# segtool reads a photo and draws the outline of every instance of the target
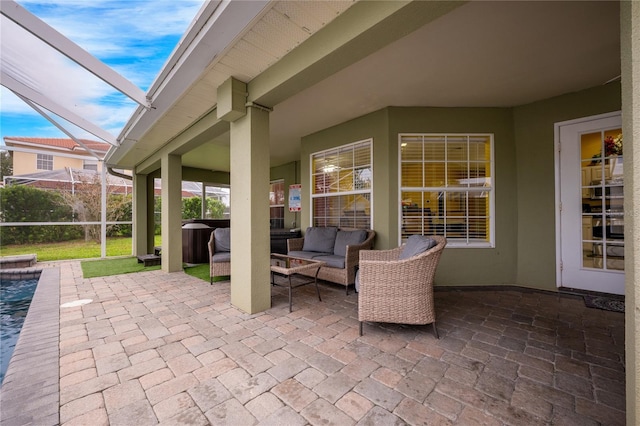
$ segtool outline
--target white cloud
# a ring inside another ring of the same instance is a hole
[[[61,33],[107,64],[144,90],[149,86],[167,60],[168,56],[202,5],[203,0],[109,1],[70,0],[41,2],[18,0],[21,5]],[[121,129],[136,107],[133,102],[87,71],[4,17],[1,30],[2,64],[3,71],[33,86],[44,95],[117,136]],[[1,103],[1,114],[34,114],[30,108],[3,88]]]
[[[69,1],[47,2],[45,8],[41,2],[20,1],[24,6],[41,19],[97,57],[103,57],[129,55],[128,49],[143,44],[157,42],[159,38],[170,36],[181,36],[202,5],[202,0],[181,1],[171,0],[162,0],[150,1]],[[156,52],[135,51],[142,55],[152,55]]]
[[[2,44],[2,67],[3,71],[22,83],[31,87],[46,97],[92,121],[99,121],[101,114],[99,100],[116,92],[116,91],[90,73],[6,18],[2,18],[1,36],[3,40],[11,40],[11,42]],[[3,103],[3,112],[17,112],[9,110],[13,104],[7,105]]]

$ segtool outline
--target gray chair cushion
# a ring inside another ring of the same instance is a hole
[[[230,246],[230,228],[215,228],[214,233],[215,253],[224,252],[230,252],[231,247]]]
[[[289,256],[291,256],[306,259],[312,259],[318,256],[326,255],[326,253],[301,251],[291,251],[286,254]]]
[[[305,234],[304,238],[303,251],[321,252],[323,253],[332,254],[333,253],[337,232],[337,227],[308,227]]]
[[[418,235],[411,235],[404,246],[402,251],[399,256],[399,260],[407,259],[411,257],[415,256],[428,250],[436,246],[437,242],[429,237]]]
[[[366,239],[367,235],[367,230],[363,230],[343,231],[341,230],[337,232],[336,239],[333,252],[334,255],[342,256],[346,256],[346,249],[347,245],[354,245],[362,243]]]
[[[359,268],[356,272],[355,279],[355,288],[356,292],[359,292],[360,287],[359,280]]]
[[[326,266],[335,268],[344,269],[345,267],[345,257],[336,255],[320,255],[322,256],[317,256],[313,258],[313,260],[322,261],[326,262]]]
[[[213,263],[223,263],[230,262],[231,255],[230,252],[222,252],[218,253],[215,253],[212,258]]]

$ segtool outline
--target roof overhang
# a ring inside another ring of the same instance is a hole
[[[216,4],[215,10],[203,12],[185,37],[191,43],[158,80],[152,99],[160,108],[135,115],[120,136],[121,146],[110,151],[106,160],[117,167],[151,169],[159,164],[160,152],[180,153],[184,166],[227,171],[229,146],[228,124],[216,120],[216,88],[231,76],[248,84],[248,100],[273,108],[270,117],[272,167],[299,159],[300,137],[389,106],[484,107],[513,107],[607,83],[620,75],[619,2],[447,2],[401,1],[318,2],[273,1],[268,2],[235,2]],[[318,16],[336,3],[344,9],[313,26]],[[213,163],[226,156],[226,166]],[[215,37],[224,29],[226,38]]]

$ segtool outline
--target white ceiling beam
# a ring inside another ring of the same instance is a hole
[[[150,108],[151,104],[143,91],[104,63],[67,38],[21,6],[12,0],[1,0],[0,5],[0,13],[40,39],[120,92],[124,94],[145,108]]]
[[[115,136],[100,127],[55,102],[44,95],[18,81],[3,71],[0,74],[0,81],[2,85],[13,92],[21,98],[26,98],[64,119],[112,145],[119,146]]]

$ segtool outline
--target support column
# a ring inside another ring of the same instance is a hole
[[[161,156],[161,170],[162,222],[161,226],[162,238],[162,270],[165,272],[175,272],[182,271],[182,231],[181,227],[182,197],[182,168],[181,157],[177,155],[170,154]]]
[[[632,1],[621,1],[621,62],[622,106],[624,148],[625,214],[625,351],[626,373],[626,422],[630,425],[640,424],[640,331],[640,289],[637,284],[640,279],[640,213],[640,151],[640,2]]]
[[[149,214],[148,213],[148,206],[147,175],[143,175],[134,173],[133,178],[133,251],[133,255],[138,256],[143,255],[148,253],[148,238],[147,240]]]
[[[255,313],[271,308],[270,265],[269,198],[268,200],[270,174],[269,123],[268,112],[261,109],[249,107],[245,115],[230,123],[231,197],[231,304],[248,313]]]
[[[147,175],[146,179],[147,187],[146,185],[147,191],[146,199],[147,205],[147,211],[146,222],[147,232],[146,236],[147,240],[147,244],[146,247],[147,253],[152,253],[155,246],[155,232],[156,228],[155,215],[155,179],[152,175]]]

